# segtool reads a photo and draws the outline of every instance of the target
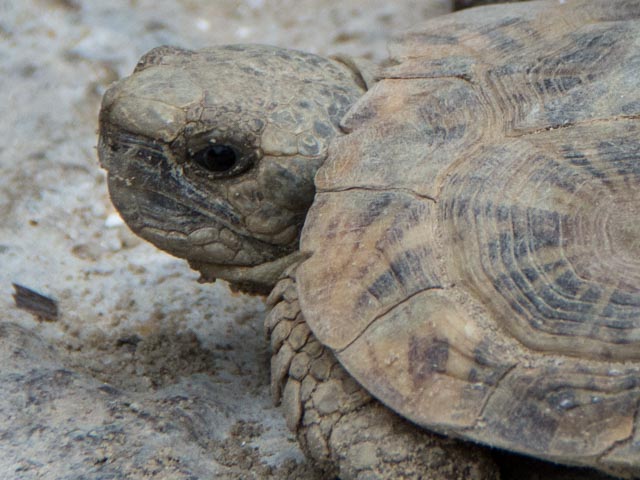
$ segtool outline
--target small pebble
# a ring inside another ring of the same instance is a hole
[[[124,225],[124,222],[120,215],[116,213],[111,213],[106,219],[104,223],[105,227],[110,228],[115,228]]]
[[[200,18],[196,20],[195,24],[197,29],[201,31],[205,32],[210,30],[210,23],[207,19]]]

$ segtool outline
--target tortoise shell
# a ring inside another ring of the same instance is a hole
[[[591,465],[621,475],[640,475],[640,434],[637,427],[640,383],[640,25],[640,1],[545,1],[464,11],[434,20],[391,45],[391,60],[376,83],[341,122],[347,134],[332,142],[329,159],[316,175],[317,194],[302,233],[301,248],[309,257],[297,270],[301,307],[312,330],[361,384],[391,408],[423,427],[564,463]]]

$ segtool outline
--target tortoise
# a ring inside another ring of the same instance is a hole
[[[420,436],[423,429],[559,463],[592,467],[624,478],[640,475],[639,394],[640,390],[640,1],[540,1],[469,9],[431,20],[392,41],[389,59],[381,65],[348,57],[326,58],[289,49],[257,45],[228,45],[193,51],[161,46],[144,55],[131,76],[116,83],[105,94],[100,115],[99,154],[113,203],[133,231],[160,248],[187,260],[206,282],[224,278],[235,290],[269,294],[267,325],[272,347],[272,390],[306,453],[346,478],[420,477],[417,452],[436,436]],[[418,427],[403,427],[371,396]]]

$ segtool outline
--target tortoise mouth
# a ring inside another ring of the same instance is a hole
[[[164,251],[189,261],[214,265],[223,265],[227,268],[235,266],[243,268],[273,261],[289,253],[290,249],[270,244],[243,233],[237,225],[238,219],[230,207],[223,202],[212,198],[204,207],[185,200],[189,198],[181,195],[179,199],[170,192],[178,192],[182,190],[166,187],[162,190],[135,185],[115,173],[108,172],[108,186],[112,201],[126,223],[135,233]]]
[[[280,278],[284,270],[291,265],[299,263],[306,258],[306,255],[297,250],[289,254],[276,259],[272,261],[252,266],[247,266],[220,264],[205,262],[189,261],[190,267],[201,273],[200,282],[213,282],[219,278],[228,282],[233,290],[241,291],[245,293],[267,295]]]
[[[231,289],[251,294],[267,295],[284,269],[299,260],[300,254],[297,250],[277,247],[239,233],[229,223],[222,220],[226,215],[205,214],[162,192],[131,187],[114,175],[109,174],[108,186],[115,205],[130,228],[138,235],[166,252],[188,261],[190,266],[201,274],[200,282],[213,282],[220,278],[230,283]],[[224,205],[218,206],[224,210]]]

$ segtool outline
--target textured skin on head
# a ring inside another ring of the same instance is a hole
[[[314,334],[364,387],[392,409],[425,427],[563,463],[589,465],[623,476],[640,476],[640,443],[637,432],[640,403],[640,109],[640,1],[587,2],[569,0],[495,6],[445,16],[401,37],[392,47],[392,65],[381,72],[381,79],[341,122],[347,134],[332,143],[330,157],[316,175],[317,195],[302,232],[301,249],[309,257],[297,270],[301,308]]]
[[[209,280],[224,278],[242,290],[268,292],[285,266],[297,260],[299,231],[315,193],[313,176],[326,157],[329,143],[339,131],[339,121],[364,90],[361,79],[343,63],[296,51],[257,45],[237,45],[205,49],[196,52],[167,47],[154,49],[142,58],[133,75],[114,84],[105,95],[100,116],[100,136],[99,149],[101,163],[108,171],[109,188],[113,202],[133,230],[162,249],[187,260]],[[236,153],[238,161],[229,173],[205,169],[196,159],[212,145],[230,146]]]

